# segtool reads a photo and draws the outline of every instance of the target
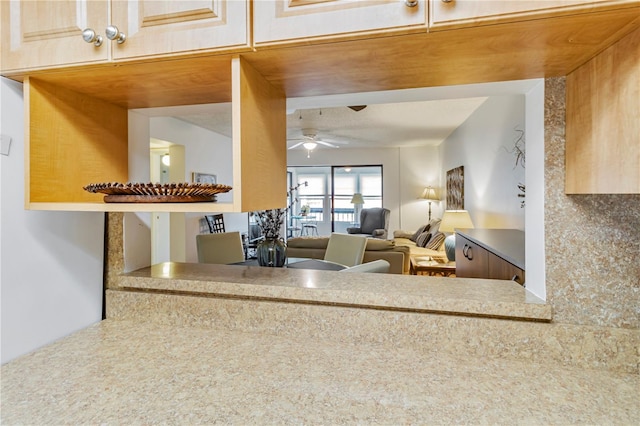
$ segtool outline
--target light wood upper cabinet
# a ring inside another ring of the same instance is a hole
[[[570,194],[640,194],[640,30],[639,28],[567,76],[566,83],[566,172],[565,193]]]
[[[227,48],[240,48],[249,46],[248,1],[234,0],[165,1],[164,1],[150,0],[113,1],[111,24],[117,27],[127,37],[123,43],[112,42],[113,60],[182,52],[194,52],[205,50]]]
[[[249,2],[240,0],[165,1],[157,0],[92,0],[42,1],[2,1],[2,71],[36,70],[50,67],[83,64],[99,61],[119,60],[211,51],[248,50],[250,42],[248,16]],[[99,46],[83,40],[83,30],[91,28],[103,40]],[[106,38],[107,26],[115,26],[125,37],[122,43]]]
[[[585,13],[591,11],[596,7],[600,9],[610,9],[637,6],[639,0],[511,0],[499,1],[477,0],[430,0],[431,15],[429,24],[431,29],[436,30],[475,26],[534,19],[567,14]]]
[[[55,1],[0,1],[1,14],[1,66],[3,71],[23,69],[31,69],[108,60],[108,43],[103,42],[101,46],[96,46],[83,40],[82,31],[87,28],[92,28],[98,33],[104,35],[104,30],[108,23],[108,1],[104,0],[89,1],[81,0]]]
[[[358,0],[260,0],[254,2],[254,42],[256,46],[269,44],[306,42],[310,39],[337,39],[354,38],[375,33],[388,33],[399,34],[414,31],[426,32],[427,6],[426,0],[418,0],[414,2],[402,0],[384,0],[378,1]]]

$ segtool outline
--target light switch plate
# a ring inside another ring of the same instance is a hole
[[[10,136],[6,135],[0,135],[0,154],[7,156],[9,155],[10,148],[12,140]]]

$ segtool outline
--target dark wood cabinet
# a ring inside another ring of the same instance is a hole
[[[524,232],[518,230],[496,229],[470,229],[456,232],[456,277],[512,280],[524,285],[525,280],[524,259]]]
[[[456,276],[460,277],[475,278],[486,278],[487,276],[488,252],[478,245],[463,237],[456,235]]]
[[[488,271],[488,277],[496,279],[506,279],[518,282],[520,284],[524,284],[525,273],[523,269],[521,269],[516,266],[493,254],[489,254]]]

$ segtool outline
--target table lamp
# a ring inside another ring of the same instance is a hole
[[[420,197],[417,198],[428,200],[429,204],[428,216],[428,220],[431,221],[431,203],[434,201],[439,201],[436,191],[433,187],[429,186],[427,186],[423,191]]]
[[[475,228],[474,227],[469,214],[466,210],[446,210],[443,215],[439,229],[440,232],[446,233],[450,232],[452,234],[445,238],[445,243],[444,241],[446,255],[449,261],[455,261],[455,229],[458,228]]]

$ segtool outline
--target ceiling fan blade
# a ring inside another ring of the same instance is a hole
[[[348,145],[349,143],[349,141],[343,140],[338,140],[331,138],[333,139],[323,139],[323,142],[326,142],[335,145]]]
[[[307,141],[301,141],[297,143],[287,148],[289,149],[293,149],[304,144]]]
[[[333,148],[339,148],[339,146],[335,145],[332,143],[327,142],[319,140],[314,141],[319,144],[320,144]]]

